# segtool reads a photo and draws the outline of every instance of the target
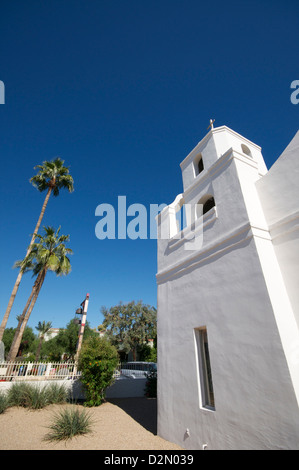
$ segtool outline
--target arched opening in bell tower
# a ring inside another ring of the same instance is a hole
[[[205,214],[212,209],[212,208],[216,206],[214,197],[211,195],[209,194],[204,196],[197,202],[196,212],[197,218],[198,218]]]
[[[201,152],[195,159],[193,163],[194,165],[194,169],[195,177],[201,173],[204,169],[203,158]]]

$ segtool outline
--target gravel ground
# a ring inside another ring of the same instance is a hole
[[[49,431],[49,427],[53,420],[55,414],[62,408],[80,406],[82,410],[82,405],[52,405],[40,410],[30,410],[18,407],[8,408],[0,417],[0,450],[7,450],[183,450],[177,445],[169,442],[156,435],[157,430],[156,417],[156,400],[144,398],[126,398],[110,400],[99,407],[85,408],[91,415],[93,420],[92,432],[84,436],[77,436],[66,441],[56,443],[47,441],[45,438]]]

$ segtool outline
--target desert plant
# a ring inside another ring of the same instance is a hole
[[[114,371],[118,364],[119,360],[118,354],[116,348],[105,338],[90,337],[83,343],[79,358],[78,367],[81,372],[81,382],[83,383],[86,394],[85,406],[100,406],[105,398],[105,389],[112,384]]]
[[[63,384],[51,383],[46,388],[47,398],[48,404],[52,404],[65,403],[68,399],[69,394],[67,389]]]
[[[7,409],[8,405],[8,400],[6,394],[2,392],[0,392],[0,414],[5,412],[4,411]]]
[[[38,409],[42,408],[47,405],[46,392],[44,388],[40,388],[27,383],[14,383],[8,392],[8,400],[9,406],[17,406],[29,408]]]
[[[27,405],[28,388],[31,387],[29,384],[21,383],[14,383],[9,389],[7,394],[8,402],[9,406],[19,406],[26,407]]]
[[[48,397],[46,388],[41,388],[37,386],[30,386],[26,388],[26,392],[24,396],[25,400],[25,404],[24,406],[31,409],[41,409],[48,405]]]
[[[26,383],[15,383],[9,390],[7,396],[8,406],[19,406],[34,409],[39,409],[43,408],[48,405],[52,404],[63,403],[67,401],[68,393],[66,389],[63,385],[54,384],[50,384],[44,387],[39,387],[39,386]]]
[[[91,415],[84,409],[80,409],[76,406],[77,407],[72,407],[64,409],[54,415],[54,422],[49,426],[50,430],[46,437],[47,440],[58,440],[58,441],[72,438],[73,436],[85,434],[91,432]]]

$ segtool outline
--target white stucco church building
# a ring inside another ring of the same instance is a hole
[[[215,127],[211,124],[210,131],[181,163],[183,191],[157,218],[158,230],[169,236],[158,236],[158,270],[157,274],[158,298],[158,435],[187,449],[225,450],[258,449],[299,449],[299,196],[299,131],[269,171],[264,162],[260,147],[226,126]],[[176,213],[184,206],[194,208],[193,213],[187,212],[186,227],[182,230],[178,227]]]

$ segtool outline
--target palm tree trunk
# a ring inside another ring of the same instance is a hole
[[[9,300],[9,302],[1,324],[0,329],[0,341],[2,340],[4,332],[11,310],[18,290],[23,274],[22,270],[20,270]],[[41,211],[40,215],[33,234],[30,244],[27,250],[26,258],[30,252],[42,220],[53,188],[52,184],[48,190]]]
[[[34,288],[33,288],[30,295],[28,299],[25,307],[22,314],[19,319],[17,328],[16,329],[13,340],[11,345],[10,350],[7,356],[7,361],[10,361],[11,359],[11,351],[13,350],[15,342],[18,337],[23,320],[24,320],[27,309],[28,309],[33,297],[35,291]]]
[[[46,268],[41,271],[41,276],[38,283],[36,283],[33,287],[34,292],[32,298],[31,303],[25,315],[18,335],[14,341],[14,344],[13,344],[9,353],[10,361],[14,361],[17,355],[21,342],[24,332],[26,326],[29,319],[31,313],[33,309],[42,286],[46,275],[47,269],[48,268]]]
[[[34,284],[31,292],[21,316],[19,318],[18,325],[15,332],[13,340],[11,345],[10,350],[7,356],[7,361],[11,361],[11,353],[14,349],[14,346],[17,339],[20,333],[20,329],[23,321],[25,317],[27,311],[32,300],[34,294],[40,281],[42,275],[42,271],[41,271],[38,276]]]

